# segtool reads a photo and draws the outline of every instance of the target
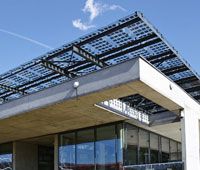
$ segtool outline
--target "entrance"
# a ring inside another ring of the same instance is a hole
[[[54,147],[50,146],[45,146],[39,145],[38,148],[38,170],[54,170]]]
[[[34,166],[33,170],[54,170],[54,140],[55,136],[53,135],[50,135],[46,136],[38,137],[36,138],[26,139],[21,142],[26,143],[28,144],[28,148],[31,148],[32,163],[33,161],[34,163],[33,167]],[[30,166],[29,168],[30,163],[27,163],[26,167],[24,168],[27,170],[29,170]],[[27,158],[27,162],[30,161],[30,158],[25,155],[23,156]]]

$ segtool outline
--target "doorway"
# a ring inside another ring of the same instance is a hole
[[[50,146],[39,145],[38,148],[38,170],[54,170],[54,147]]]

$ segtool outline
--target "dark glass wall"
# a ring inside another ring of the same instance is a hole
[[[181,160],[181,143],[148,131],[127,123],[125,123],[124,128],[124,165],[134,165],[149,164],[179,161]]]
[[[125,130],[124,137],[125,135],[124,146],[124,164],[127,165],[133,165],[138,164],[138,139],[139,141],[138,136],[138,128],[134,126],[127,124],[125,124]]]
[[[139,130],[139,164],[148,164],[149,162],[149,154],[150,156],[149,151],[149,133],[147,131],[140,129]]]
[[[85,130],[79,131],[77,133],[76,152],[76,160],[77,170],[84,170],[82,169],[89,170],[94,170],[95,168],[95,159],[94,161],[95,155],[95,145],[94,141],[95,141],[94,129],[89,129]]]
[[[0,144],[0,169],[7,169],[12,170],[13,168],[13,145],[12,143],[9,143],[5,144]]]
[[[96,169],[99,170],[115,170],[116,168],[116,141],[115,126],[113,125],[109,126],[108,126],[97,128],[96,131],[96,136],[97,136],[95,144],[96,146]]]
[[[60,140],[59,155],[59,165],[60,169],[68,169],[75,170],[75,133],[73,132],[71,133],[67,133],[60,136]]]
[[[159,163],[159,136],[157,134],[151,133],[150,134],[150,162],[153,163]]]
[[[88,128],[83,129],[65,133],[60,135],[59,158],[59,169],[61,170],[65,169],[76,170],[114,170],[123,169],[123,165],[133,165],[150,164],[166,162],[175,161],[181,160],[181,144],[178,142],[170,139],[148,131],[127,123],[114,123],[111,124]]]
[[[161,137],[161,162],[169,162],[170,161],[169,157],[170,159],[170,148],[169,144],[170,140],[167,138],[163,137]]]
[[[115,124],[111,124],[102,126],[94,127],[89,128],[63,134],[60,135],[59,158],[59,169],[61,170],[65,169],[78,170],[116,170],[122,167],[123,162],[122,157],[122,123],[117,123]]]

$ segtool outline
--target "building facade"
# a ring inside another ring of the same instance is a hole
[[[147,21],[141,13],[137,12],[95,32],[63,46],[29,62],[0,76],[0,96],[1,100],[0,111],[0,170],[11,170],[144,170],[148,169],[163,170],[189,170],[200,169],[200,80],[198,75],[180,56],[178,52],[174,50],[158,31]]]

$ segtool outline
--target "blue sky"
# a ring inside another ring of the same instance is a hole
[[[141,11],[145,16],[164,36],[179,52],[199,74],[200,72],[200,58],[199,54],[200,46],[200,9],[200,0],[94,0],[91,5],[92,0],[0,0],[0,73],[3,73],[30,60],[43,54],[49,50],[49,48],[55,48],[73,40],[98,28],[113,22],[120,18],[130,14],[136,11]],[[79,26],[82,30],[75,28]]]

